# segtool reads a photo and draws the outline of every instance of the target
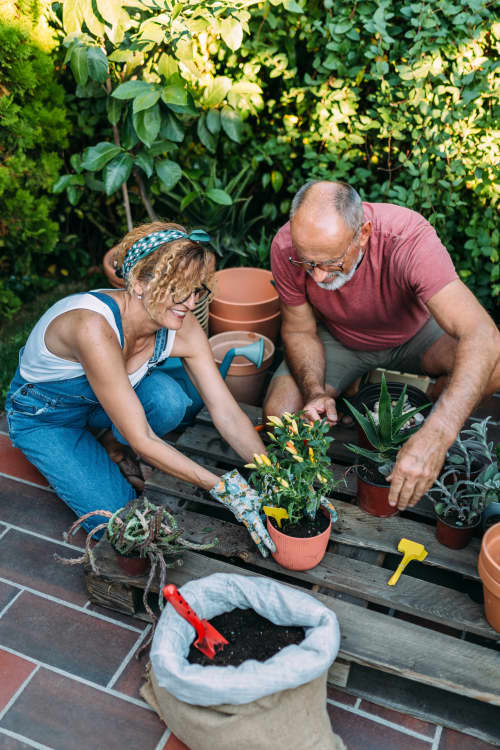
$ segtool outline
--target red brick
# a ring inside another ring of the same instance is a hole
[[[430,750],[429,742],[418,739],[394,729],[361,716],[356,713],[328,704],[327,706],[332,724],[333,731],[340,736],[349,750],[407,750]]]
[[[444,729],[441,736],[440,742],[438,746],[438,750],[492,750],[495,746],[478,739],[451,729]]]
[[[187,745],[180,740],[172,733],[164,746],[162,750],[190,750]]]
[[[4,608],[13,597],[18,593],[18,589],[14,587],[8,585],[0,581],[0,612]]]
[[[0,648],[0,710],[3,710],[9,701],[23,683],[36,667],[36,665],[16,655],[10,653]]]
[[[13,446],[10,439],[7,435],[0,433],[0,472],[5,474],[48,487],[48,482],[40,473],[26,458],[19,449]]]
[[[363,700],[360,705],[360,710],[373,714],[393,723],[398,724],[405,728],[429,737],[433,738],[437,727],[430,723],[404,713]]]
[[[357,698],[354,696],[344,691],[340,688],[327,685],[327,697],[337,702],[352,706],[356,703]]]

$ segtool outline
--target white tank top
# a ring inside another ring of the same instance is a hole
[[[104,316],[116,335],[120,344],[120,334],[112,311],[108,305],[89,293],[78,293],[65,298],[57,302],[46,311],[33,328],[26,343],[20,362],[20,372],[22,377],[29,382],[61,381],[82,376],[86,374],[80,363],[71,361],[61,358],[50,352],[45,343],[45,334],[49,325],[55,318],[68,311],[78,309],[85,309],[92,310]],[[159,358],[159,362],[166,359],[172,350],[176,332],[169,329],[165,347]],[[146,374],[148,362],[145,362],[138,370],[128,375],[132,387]],[[103,289],[98,292],[116,291]]]

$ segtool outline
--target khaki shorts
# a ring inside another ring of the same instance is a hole
[[[348,348],[335,339],[329,331],[322,325],[318,323],[318,334],[324,345],[326,362],[326,383],[334,387],[338,394],[342,393],[355,379],[379,367],[396,371],[417,374],[426,374],[422,368],[422,358],[435,341],[445,333],[432,316],[410,340],[399,346],[382,350],[367,352]],[[274,373],[273,378],[291,374],[284,360]]]

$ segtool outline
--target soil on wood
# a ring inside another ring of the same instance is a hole
[[[187,658],[190,663],[205,666],[238,666],[248,659],[252,659],[262,662],[270,658],[288,645],[301,643],[306,635],[303,628],[299,626],[286,626],[276,625],[251,609],[238,609],[214,617],[209,621],[230,643],[217,653],[214,659],[209,659],[192,645]]]
[[[286,519],[282,521],[281,529],[279,528],[275,519],[270,516],[270,523],[282,533],[288,536],[299,538],[304,538],[317,536],[326,530],[330,522],[330,518],[319,512],[316,517],[317,518],[304,520],[296,524],[292,524]]]

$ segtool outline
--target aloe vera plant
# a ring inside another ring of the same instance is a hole
[[[378,417],[378,423],[366,405],[362,404],[367,416],[364,415],[344,398],[344,401],[369,442],[373,447],[373,451],[353,444],[347,444],[347,448],[356,454],[361,456],[378,465],[379,472],[385,476],[391,473],[399,449],[415,431],[419,429],[419,425],[411,427],[405,425],[418,413],[427,408],[431,404],[427,404],[405,411],[406,389],[405,385],[395,405],[393,405],[387,386],[385,375],[382,373],[379,402]]]

